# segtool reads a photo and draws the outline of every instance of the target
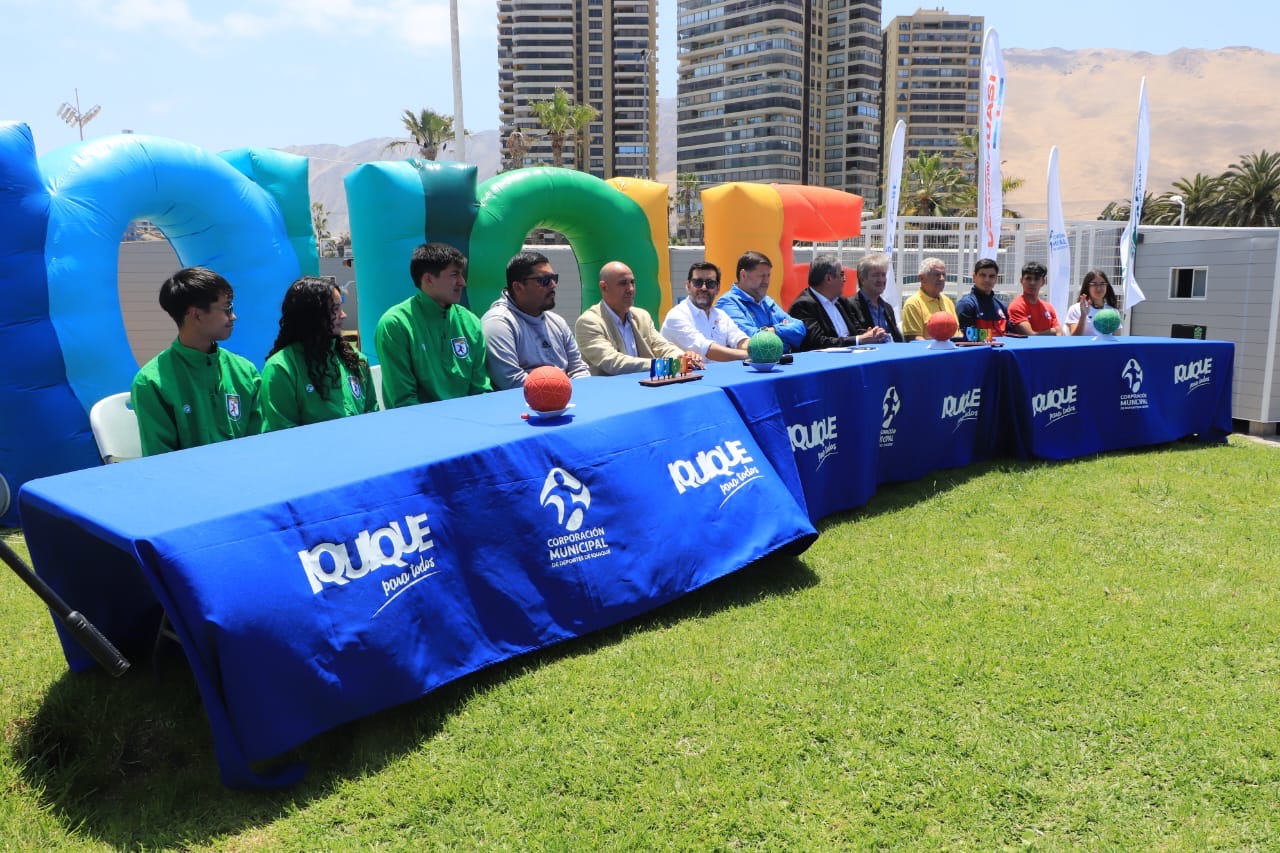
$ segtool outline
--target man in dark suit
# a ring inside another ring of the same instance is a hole
[[[895,320],[893,308],[881,298],[887,284],[888,256],[882,253],[870,253],[859,261],[857,268],[859,291],[849,302],[853,310],[856,324],[854,332],[858,337],[860,343],[875,343],[902,342],[903,338]]]
[[[789,309],[788,314],[804,323],[806,330],[803,348],[807,350],[853,345],[858,343],[855,333],[856,319],[849,301],[841,295],[847,275],[835,255],[824,254],[815,256],[809,267],[808,280],[809,287],[795,298]]]

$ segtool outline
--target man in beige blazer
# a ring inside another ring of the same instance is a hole
[[[679,357],[683,350],[660,336],[648,311],[635,307],[636,282],[632,270],[620,261],[606,263],[601,270],[599,284],[603,299],[582,313],[575,325],[575,337],[582,356],[593,375],[612,375],[650,371],[651,359]],[[703,369],[703,358],[695,351],[687,351],[692,368]]]

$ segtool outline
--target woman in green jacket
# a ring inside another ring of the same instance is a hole
[[[264,432],[376,411],[376,395],[367,359],[340,336],[345,315],[342,292],[328,279],[305,277],[294,282],[287,291],[283,301],[278,335],[261,372],[262,386],[258,397]]]

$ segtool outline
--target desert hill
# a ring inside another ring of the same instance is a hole
[[[1164,55],[1117,50],[1005,49],[1007,84],[1002,146],[1005,174],[1024,178],[1026,185],[1006,198],[1006,204],[1027,218],[1045,216],[1045,178],[1050,147],[1057,144],[1065,214],[1069,218],[1094,218],[1108,202],[1128,199],[1132,178],[1139,84],[1145,75],[1152,128],[1148,191],[1158,194],[1168,190],[1173,180],[1201,172],[1216,175],[1247,153],[1280,149],[1280,123],[1273,112],[1274,92],[1280,89],[1280,55],[1243,46],[1211,51],[1183,49]],[[311,157],[312,200],[322,202],[330,214],[330,231],[335,235],[348,230],[343,176],[359,163],[408,157],[412,150],[383,151],[390,139],[370,139],[352,146],[302,145],[283,149]],[[659,99],[659,180],[675,183],[675,99]],[[496,129],[469,135],[467,159],[477,164],[481,181],[498,172],[502,150]],[[447,147],[439,159],[453,159]]]
[[[1280,148],[1280,123],[1274,115],[1275,92],[1280,86],[1280,55],[1241,46],[1212,51],[1183,49],[1164,55],[1116,50],[1005,50],[1006,94],[1002,149],[1005,174],[1023,177],[1027,185],[1007,197],[1007,205],[1025,216],[1045,216],[1045,181],[1050,147],[1057,144],[1064,210],[1067,218],[1094,218],[1109,201],[1127,199],[1131,189],[1140,81],[1145,75],[1151,125],[1148,191],[1157,194],[1168,190],[1174,180],[1202,172],[1216,176],[1245,154]]]

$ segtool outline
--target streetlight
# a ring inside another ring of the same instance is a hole
[[[1186,207],[1184,198],[1180,195],[1175,194],[1169,197],[1169,201],[1179,204],[1180,212],[1178,224],[1179,227],[1183,226],[1185,221]]]
[[[65,121],[69,126],[78,127],[80,139],[82,142],[84,138],[83,127],[101,112],[101,105],[96,105],[81,113],[78,95],[78,89],[75,89],[75,106],[65,101],[57,111],[57,115]]]
[[[645,156],[644,178],[653,178],[656,172],[655,161],[653,157],[655,134],[650,126],[650,88],[651,74],[657,58],[655,51],[649,48],[645,48],[641,51],[640,55],[643,66],[643,103],[642,120],[644,128],[643,133]]]

